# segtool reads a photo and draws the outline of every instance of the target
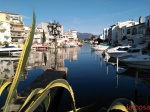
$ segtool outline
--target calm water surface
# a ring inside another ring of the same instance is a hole
[[[101,104],[102,107],[104,107],[108,108],[113,101],[118,98],[126,98],[131,100],[137,104],[140,105],[148,105],[147,102],[147,97],[150,93],[150,89],[148,85],[150,85],[150,79],[149,75],[145,75],[145,73],[140,73],[143,75],[138,77],[137,79],[135,73],[131,72],[122,74],[118,75],[116,75],[116,68],[110,64],[106,64],[106,63],[103,58],[99,52],[92,52],[90,47],[89,44],[85,43],[83,47],[79,50],[79,48],[74,55],[73,48],[66,49],[62,52],[67,54],[64,55],[59,57],[64,58],[66,58],[64,62],[63,61],[63,66],[68,67],[68,74],[67,79],[72,88],[74,92],[76,105],[77,108],[83,107],[91,104],[98,100]],[[28,70],[28,74],[27,79],[24,79],[26,80],[22,82],[21,81],[17,91],[21,91],[23,89],[38,76],[44,72],[44,69],[41,69],[41,67],[35,67],[34,69],[30,70]],[[64,90],[60,104],[58,110],[60,112],[66,112],[67,110],[71,110],[70,100],[70,96],[68,90]],[[0,102],[0,106],[2,106],[5,100],[6,95],[7,97],[7,92],[5,91],[0,98],[1,104]],[[41,56],[42,58],[43,53],[39,51],[39,54],[31,58],[39,60],[36,56]],[[50,60],[51,55],[47,55],[47,59]],[[126,70],[122,69],[119,69],[119,72],[122,72]],[[36,62],[37,66],[43,62]]]
[[[147,105],[147,97],[150,93],[150,88],[146,85],[145,84],[142,78],[143,77],[135,78],[135,73],[128,73],[131,75],[122,74],[124,75],[116,75],[116,68],[110,64],[108,65],[105,63],[103,57],[102,59],[100,53],[95,52],[91,52],[91,50],[88,44],[85,44],[82,48],[78,53],[78,59],[75,61],[65,61],[65,66],[68,67],[68,81],[71,86],[72,86],[74,93],[75,97],[76,105],[77,108],[86,106],[87,105],[91,104],[98,100],[102,103],[102,107],[106,107],[108,108],[113,101],[118,98],[126,98],[131,100],[139,105]],[[63,95],[62,98],[58,111],[64,111],[71,110],[70,103],[70,99],[68,91],[65,90]],[[123,72],[125,70],[119,69],[119,72]],[[147,80],[150,77],[146,77]]]

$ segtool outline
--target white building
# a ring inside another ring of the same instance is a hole
[[[77,41],[78,41],[77,35],[77,31],[75,30],[69,30],[68,32],[64,32],[63,34],[63,38],[68,41],[70,42]]]
[[[145,31],[144,34],[145,32],[146,41],[148,45],[149,49],[150,47],[150,15],[148,16],[146,16],[145,19]]]
[[[105,41],[108,37],[108,29],[110,28],[104,28],[103,31],[103,38]]]
[[[47,27],[49,23],[47,22],[43,22],[41,23],[36,27],[39,28],[44,29],[44,30],[46,37],[46,43],[51,43],[55,41],[55,37],[53,35],[49,34],[49,32],[48,27]],[[62,41],[62,39],[61,39],[63,36],[63,27],[62,24],[59,30],[60,30],[60,35],[58,36],[57,37],[58,46]]]
[[[100,34],[99,37],[100,39],[105,40],[105,38],[103,34]]]
[[[130,45],[134,45],[132,44],[137,45],[145,43],[145,39],[144,30],[145,24],[143,23],[139,23],[141,24],[132,25],[134,26],[126,27],[124,30],[124,35],[123,36],[124,40],[128,41],[129,46]]]
[[[11,37],[10,28],[10,24],[7,22],[2,22],[1,20],[0,25],[0,41],[2,44],[5,40],[6,41],[10,43],[11,41]]]
[[[119,22],[111,26],[110,27],[108,30],[108,38],[111,39],[111,43],[113,44],[117,44],[115,43],[119,44],[123,44],[123,43],[127,44],[129,43],[125,42],[122,43],[122,39],[124,35],[125,37],[126,32],[125,28],[126,30],[126,27],[132,26],[137,24],[139,23],[131,20],[129,20],[124,22]]]

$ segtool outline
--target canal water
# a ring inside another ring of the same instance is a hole
[[[107,64],[99,51],[91,51],[90,45],[86,43],[80,48],[75,48],[59,49],[58,53],[63,53],[63,55],[57,55],[60,59],[58,62],[60,66],[63,66],[68,68],[68,74],[67,79],[72,88],[74,92],[76,107],[79,108],[89,105],[97,101],[98,101],[101,107],[105,107],[108,108],[113,101],[119,98],[126,98],[133,101],[134,102],[138,105],[148,105],[147,99],[150,94],[150,74],[146,72],[148,71],[142,72],[140,70],[138,75],[136,75],[136,69],[130,69],[126,68],[124,69],[120,67],[118,72],[122,74],[116,74],[116,66],[113,66],[111,63]],[[27,76],[26,75],[27,78],[20,82],[18,89],[19,92],[29,84],[37,77],[45,71],[49,66],[49,65],[45,63],[51,63],[50,59],[54,61],[54,56],[53,58],[54,53],[52,49],[52,51],[38,52],[32,52],[29,54],[34,54],[27,60],[29,60],[27,64],[31,66],[31,69],[28,69]],[[69,110],[71,110],[71,100],[69,92],[66,90],[64,90],[63,93],[58,109],[58,112],[65,112]],[[1,108],[4,103],[7,95],[7,91],[5,91],[0,98],[0,106]],[[49,60],[48,62],[44,62],[44,59]],[[43,56],[48,56],[44,58],[43,57]]]
[[[149,74],[142,72],[140,73],[141,75],[137,77],[135,71],[136,73],[135,69],[130,69],[129,73],[127,69],[121,69],[120,67],[119,72],[123,74],[116,75],[116,67],[110,64],[106,64],[106,63],[101,55],[98,51],[96,52],[91,51],[90,45],[85,43],[81,50],[79,51],[78,52],[78,59],[74,61],[65,60],[65,66],[68,67],[68,78],[67,76],[68,81],[72,88],[74,92],[76,107],[79,108],[89,105],[97,101],[100,103],[101,107],[105,107],[108,108],[113,101],[119,98],[126,98],[133,101],[134,102],[139,105],[148,105],[147,100],[149,94],[150,96],[150,89],[148,85],[150,84],[150,79]],[[70,96],[68,92],[69,91],[64,90],[64,91],[60,104],[58,111],[61,112],[66,112],[67,110],[71,110],[71,103]]]

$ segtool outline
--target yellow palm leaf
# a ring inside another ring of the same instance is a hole
[[[117,99],[112,103],[107,111],[108,112],[111,110],[117,109],[115,110],[121,110],[127,112],[128,112],[127,105],[134,107],[135,107],[135,104],[131,101],[127,99],[123,98],[118,98],[120,99]],[[137,112],[137,110],[135,109],[131,110],[134,112]]]
[[[10,88],[10,90],[7,97],[4,107],[4,111],[7,112],[8,112],[9,108],[11,102],[13,97],[14,97],[15,91],[13,90],[16,90],[19,83],[19,81],[21,77],[21,75],[25,67],[26,63],[26,62],[28,58],[32,43],[34,35],[35,29],[35,23],[36,21],[35,12],[33,12],[33,20],[32,27],[30,33],[30,34],[27,38],[25,43],[24,48],[21,54],[19,62],[17,68],[16,72],[14,76],[14,78],[12,82],[12,84]]]
[[[74,95],[73,91],[71,87],[66,80],[62,79],[59,79],[55,80],[50,83],[43,89],[38,92],[40,93],[36,95],[39,95],[31,101],[29,105],[26,109],[27,110],[23,110],[23,111],[28,112],[33,112],[38,106],[38,105],[42,103],[43,101],[47,96],[50,92],[50,89],[54,87],[63,87],[69,91],[71,95],[72,99],[73,103],[72,101],[73,105],[73,108],[74,112],[76,112],[75,102]],[[23,105],[20,109],[19,111],[21,112],[24,107],[26,106],[27,102],[29,102],[29,98],[30,100],[32,95],[30,94]]]
[[[8,82],[4,82],[0,89],[0,97],[5,88],[9,86],[12,82],[6,81]]]

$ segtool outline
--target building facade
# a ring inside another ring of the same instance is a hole
[[[8,27],[7,33],[11,33],[7,35],[7,39],[9,37],[10,39],[11,36],[11,42],[23,42],[25,38],[24,31],[24,24],[22,20],[22,18],[19,14],[4,12],[0,12],[0,18],[1,16],[0,21],[3,22],[11,24],[9,25],[11,26],[7,25],[11,28],[9,28]],[[9,31],[8,32],[9,29],[11,30]],[[9,36],[10,34],[10,37]],[[9,40],[8,41],[9,43]]]

